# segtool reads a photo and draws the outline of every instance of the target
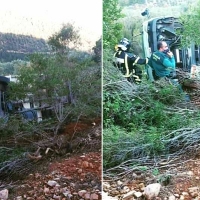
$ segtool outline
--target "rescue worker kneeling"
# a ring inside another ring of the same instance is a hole
[[[129,52],[131,45],[128,39],[124,38],[123,38],[115,48],[116,51],[114,55],[114,62],[113,60],[114,66],[115,66],[122,72],[123,76],[127,78],[127,80],[131,82],[140,83],[142,78],[142,70],[135,64],[139,64],[142,65],[147,64],[148,60],[147,58],[145,59],[143,59]]]

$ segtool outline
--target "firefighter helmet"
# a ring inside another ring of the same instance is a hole
[[[130,46],[130,41],[126,38],[122,38],[124,39],[121,39],[118,45],[118,48],[122,48],[120,49],[124,51],[129,51],[131,44]]]

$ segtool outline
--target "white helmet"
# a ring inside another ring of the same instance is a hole
[[[129,40],[126,38],[122,38],[124,39],[121,39],[118,45],[118,48],[120,48],[124,51],[129,51],[131,45],[130,44]]]

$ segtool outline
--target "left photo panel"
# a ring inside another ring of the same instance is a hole
[[[0,9],[0,132],[0,199],[9,200],[18,200],[29,199],[42,200],[51,199],[68,200],[89,199],[98,200],[102,199],[101,191],[102,187],[102,81],[102,0],[72,0],[42,1],[36,0],[30,4],[23,0],[6,0]]]

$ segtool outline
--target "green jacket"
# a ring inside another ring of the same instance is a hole
[[[175,70],[175,59],[173,55],[170,59],[170,57],[164,53],[159,51],[155,51],[151,56],[148,62],[148,65],[152,67],[155,71],[155,74],[159,77],[164,77],[169,75],[170,73],[171,72]]]

